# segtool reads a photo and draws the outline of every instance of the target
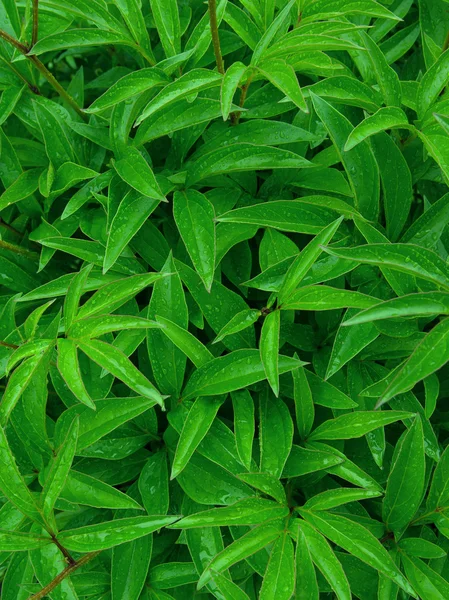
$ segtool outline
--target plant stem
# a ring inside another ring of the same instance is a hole
[[[239,106],[243,108],[246,98],[248,90],[252,80],[252,75],[250,75],[246,83],[247,84],[242,85],[240,99]],[[233,125],[237,125],[239,121],[241,114],[241,112],[236,112],[231,114],[231,121]]]
[[[8,250],[12,252],[26,256],[31,259],[37,260],[39,255],[33,252],[11,243],[1,240],[0,241],[0,249]]]
[[[26,55],[28,51],[28,48],[23,44],[11,36],[6,32],[0,29],[0,37],[12,45],[23,54]]]
[[[60,544],[55,535],[52,535],[52,540],[67,560],[69,566],[74,566],[76,563],[75,559],[74,559],[66,548]]]
[[[445,39],[444,44],[443,42],[442,52],[445,52],[449,47],[449,30],[448,32]]]
[[[87,117],[83,110],[78,105],[75,100],[71,97],[42,62],[39,60],[37,56],[28,54],[29,50],[26,46],[8,34],[8,33],[0,29],[0,37],[6,40],[31,61],[38,70],[45,78],[60,96],[64,100],[83,118],[86,122]]]
[[[82,566],[86,564],[94,558],[101,552],[97,551],[85,555],[80,559],[67,567],[58,575],[46,586],[36,593],[30,596],[28,600],[40,600],[46,596],[55,588],[67,577],[69,576],[75,571]]]
[[[6,342],[2,341],[0,341],[0,346],[6,347],[8,348],[15,349],[19,348],[19,346],[14,344],[10,344]]]
[[[219,73],[224,74],[224,65],[221,52],[220,42],[218,30],[217,16],[216,5],[216,0],[208,0],[209,11],[210,25],[215,56],[217,67]]]
[[[32,39],[32,47],[35,45],[38,39],[38,28],[39,24],[38,13],[38,4],[39,0],[33,0],[33,18]]]
[[[87,121],[87,117],[83,110],[79,107],[75,100],[71,97],[42,62],[34,55],[26,55],[29,59],[55,90],[59,94],[61,98],[67,102],[71,107],[83,120]]]

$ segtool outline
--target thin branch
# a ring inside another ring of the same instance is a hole
[[[19,348],[19,346],[14,344],[10,344],[6,342],[2,341],[0,341],[0,346],[6,347],[8,348],[15,349]]]
[[[68,566],[47,585],[38,592],[29,597],[28,600],[41,600],[46,596],[62,582],[66,578],[79,568],[87,563],[97,556],[101,552],[97,551],[85,555],[80,559],[73,564]]]
[[[239,105],[242,109],[243,108],[247,95],[249,87],[251,83],[253,75],[250,75],[246,83],[247,84],[242,85],[241,90]],[[241,114],[241,112],[236,112],[231,114],[231,122],[233,125],[237,125],[239,121]]]
[[[73,567],[73,566],[77,564],[77,563],[66,548],[62,545],[56,537],[55,535],[52,535],[52,540],[61,552],[66,559],[69,565]]]
[[[35,45],[38,39],[38,29],[39,25],[38,8],[38,4],[39,0],[33,0],[33,18],[32,39],[32,47]]]
[[[0,29],[0,37],[4,39],[12,45],[25,56],[29,59],[55,90],[61,97],[64,100],[80,115],[83,120],[87,120],[87,117],[83,110],[79,107],[75,100],[71,97],[42,62],[39,60],[37,56],[28,54],[29,50],[26,46],[8,34],[8,33]]]
[[[87,121],[87,116],[74,99],[66,91],[42,62],[34,55],[30,55],[26,54],[27,57],[35,66],[60,96],[64,100],[69,104],[72,108],[83,120]]]
[[[14,74],[26,84],[31,92],[37,95],[40,95],[40,92],[38,88],[33,84],[26,79],[13,65],[4,58],[0,56],[0,61],[6,65]]]
[[[6,41],[12,45],[24,55],[28,52],[28,48],[23,44],[14,38],[6,32],[0,29],[0,38],[2,38]]]
[[[2,240],[0,240],[0,249],[8,250],[17,254],[20,254],[27,257],[31,259],[38,260],[38,254],[29,250]]]
[[[208,0],[209,11],[210,25],[215,56],[218,71],[223,75],[225,71],[221,51],[219,35],[218,30],[217,13],[216,6],[216,0]]]

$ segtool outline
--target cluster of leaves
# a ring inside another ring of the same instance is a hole
[[[208,0],[0,0],[0,378],[0,575],[2,600],[160,600],[197,598],[227,600],[403,599],[445,600],[449,599],[449,420],[443,404],[449,393],[449,203],[449,95],[449,2],[437,0]]]

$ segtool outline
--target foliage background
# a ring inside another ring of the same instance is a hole
[[[446,90],[449,79],[449,3],[443,0],[208,0],[0,0],[0,275],[0,575],[2,600],[49,599],[161,600],[198,598],[279,600],[449,598],[449,464],[447,415],[449,342],[449,193],[449,107]]]

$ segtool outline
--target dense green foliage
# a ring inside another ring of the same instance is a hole
[[[113,0],[0,0],[0,579],[2,600],[170,600],[211,599],[226,600],[407,600],[449,599],[449,417],[445,404],[449,395],[449,100],[449,2],[441,0]]]

